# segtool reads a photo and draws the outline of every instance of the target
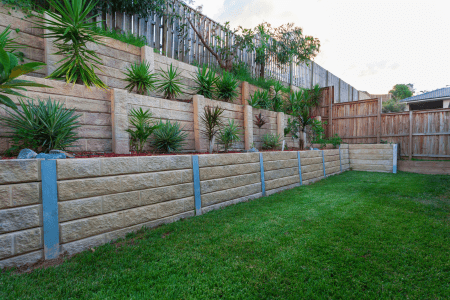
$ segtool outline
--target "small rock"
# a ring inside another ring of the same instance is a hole
[[[32,150],[30,149],[22,149],[19,154],[17,158],[18,159],[35,159],[38,154]]]
[[[75,158],[75,156],[71,154],[69,154],[69,153],[62,150],[50,150],[50,152],[48,153],[53,154],[61,154],[59,153],[65,154],[67,158]]]
[[[47,159],[45,160],[52,159],[65,159],[66,157],[66,155],[62,153],[55,154],[51,154],[41,153],[36,156],[37,159]]]

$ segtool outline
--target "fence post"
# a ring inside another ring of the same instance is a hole
[[[199,155],[193,155],[192,158],[193,175],[194,191],[194,195],[195,207],[196,215],[201,215],[202,213],[201,193],[200,186],[199,164],[198,156]]]
[[[204,100],[204,97],[200,95],[194,95],[193,97],[194,121],[194,134],[195,150],[197,151],[201,151],[201,142],[200,137],[201,139],[200,132],[200,121],[201,107],[200,102]]]
[[[260,153],[260,165],[261,183],[262,195],[265,196],[266,196],[265,185],[264,166],[263,155],[264,154]]]
[[[112,135],[112,149],[114,153],[119,154],[130,154],[129,135],[126,131],[129,127],[127,107],[128,94],[125,90],[117,89],[111,89],[111,113]]]
[[[300,151],[297,151],[298,165],[299,173],[300,185],[302,185],[302,177],[301,162],[301,158]]]
[[[380,144],[381,142],[381,121],[382,103],[381,98],[378,98],[378,104],[377,121],[377,144]]]
[[[393,144],[393,173],[396,174],[397,172],[397,144]]]
[[[43,224],[44,248],[44,259],[54,259],[58,257],[60,252],[59,247],[59,231],[58,208],[57,174],[56,164],[56,160],[41,160],[42,200]]]
[[[410,110],[409,113],[409,160],[412,160],[412,153],[413,149],[412,144],[413,124],[413,111]]]
[[[141,49],[141,62],[143,62],[145,61],[149,63],[150,67],[150,72],[153,73],[154,73],[155,69],[154,56],[154,49],[148,46],[142,46]]]

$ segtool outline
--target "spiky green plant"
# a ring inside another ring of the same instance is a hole
[[[262,148],[266,150],[272,150],[277,148],[281,146],[281,144],[280,139],[281,141],[281,136],[277,134],[265,134],[262,138]]]
[[[38,99],[37,103],[29,100],[25,101],[19,99],[20,110],[12,111],[6,110],[7,116],[0,116],[0,123],[11,130],[13,145],[10,151],[14,152],[23,148],[29,148],[36,151],[47,152],[52,149],[64,150],[72,146],[78,139],[76,129],[80,127],[78,119],[81,115],[76,115],[74,109],[68,109],[64,108],[64,104],[56,101],[52,101],[50,98],[46,101]]]
[[[125,81],[130,83],[124,88],[131,92],[136,88],[137,93],[142,95],[149,94],[149,92],[155,89],[155,84],[157,81],[155,73],[151,73],[150,68],[150,64],[146,61],[140,63],[135,63],[130,66],[124,74],[126,76]]]
[[[132,108],[130,111],[129,121],[132,127],[125,130],[130,134],[130,146],[138,152],[142,152],[145,145],[149,137],[154,131],[160,127],[160,124],[155,124],[152,120],[152,113],[148,109],[144,111],[142,108],[136,109]]]
[[[174,68],[171,63],[166,72],[161,69],[160,77],[161,77],[158,81],[157,85],[156,85],[158,92],[162,93],[166,99],[174,99],[182,93],[182,89],[184,85],[179,77],[181,72],[178,72],[178,68]]]
[[[152,142],[152,146],[159,151],[165,152],[166,153],[179,152],[185,144],[185,140],[188,134],[185,132],[183,132],[183,129],[178,122],[171,123],[168,119],[166,122],[160,121],[160,126],[154,133]]]
[[[249,105],[251,105],[256,108],[267,109],[269,110],[272,109],[271,99],[269,97],[268,91],[266,90],[256,90],[253,95],[250,96],[252,100],[248,101]]]
[[[211,107],[213,106],[205,106],[203,115],[201,117],[201,122],[203,126],[201,131],[204,136],[208,139],[209,143],[209,153],[212,153],[215,141],[216,136],[219,132],[223,125],[222,119],[222,115],[225,110],[217,106]]]
[[[243,132],[242,131],[234,121],[234,119],[230,120],[229,118],[228,123],[228,124],[223,127],[219,132],[219,134],[218,138],[220,143],[224,145],[225,151],[226,152],[228,152],[229,147],[234,143],[238,142],[241,140],[239,135]]]
[[[22,63],[24,60],[24,53],[16,50],[26,48],[26,46],[18,43],[13,40],[16,38],[11,38],[10,35],[12,31],[11,28],[10,30],[11,25],[8,25],[0,34],[0,48],[1,48],[8,52],[13,53]],[[18,28],[16,31],[18,32]]]
[[[228,102],[232,102],[236,98],[238,94],[237,89],[239,85],[239,83],[237,80],[231,73],[224,71],[222,75],[218,81],[217,82],[216,87],[217,85],[216,94],[218,99],[221,100]]]
[[[97,55],[95,51],[88,49],[87,43],[100,44],[100,36],[96,28],[98,23],[96,20],[97,15],[91,13],[97,5],[98,1],[84,0],[47,0],[48,4],[55,10],[46,12],[50,18],[43,16],[37,16],[41,19],[36,24],[38,28],[49,32],[44,34],[44,38],[53,38],[55,47],[59,50],[54,54],[65,56],[58,62],[59,66],[47,77],[54,79],[64,79],[69,83],[81,82],[88,87],[94,86],[105,89],[108,88],[95,73],[95,70],[100,70],[98,65],[102,65],[101,60]]]
[[[192,88],[197,95],[202,95],[207,98],[212,99],[213,99],[216,84],[219,78],[216,75],[212,70],[207,68],[208,67],[204,65],[201,69],[199,66],[196,75],[194,79],[196,86]]]
[[[25,87],[44,87],[51,88],[48,86],[29,81],[16,79],[20,76],[32,72],[34,72],[44,66],[44,63],[35,62],[18,65],[18,59],[13,53],[7,52],[2,48],[0,46],[0,103],[10,108],[17,109],[16,104],[6,95],[10,95],[24,97],[24,96],[15,90],[26,91]]]

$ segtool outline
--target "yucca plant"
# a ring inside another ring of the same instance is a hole
[[[171,63],[166,72],[161,69],[160,77],[161,77],[158,81],[157,85],[156,85],[158,92],[162,93],[166,99],[175,99],[178,95],[182,94],[182,89],[184,85],[179,77],[180,73],[178,72],[178,68],[174,68]]]
[[[38,99],[37,104],[32,100],[26,102],[19,98],[19,110],[13,111],[6,110],[7,116],[0,116],[0,123],[11,130],[13,146],[9,151],[14,152],[23,148],[29,148],[36,151],[47,152],[52,149],[64,150],[72,146],[78,139],[76,129],[80,127],[78,120],[80,116],[75,114],[75,109],[64,109],[64,104],[56,101],[52,101],[50,98],[46,101]]]
[[[183,129],[178,122],[171,123],[168,119],[166,122],[160,121],[159,124],[159,128],[155,131],[153,136],[152,145],[156,150],[161,151],[167,153],[175,152],[179,152],[182,148],[185,143],[185,140],[188,134],[185,132],[183,132]]]
[[[137,93],[143,95],[147,94],[151,91],[155,89],[155,84],[157,81],[156,74],[150,72],[150,64],[145,61],[141,63],[136,63],[132,64],[130,68],[127,68],[127,72],[122,73],[127,77],[124,80],[130,83],[124,88],[131,92],[136,88]]]
[[[8,25],[2,33],[0,33],[0,48],[5,49],[3,50],[12,53],[22,62],[24,61],[24,53],[16,50],[24,48],[27,46],[19,44],[18,43],[14,41],[14,38],[10,38],[10,35],[12,30],[10,30],[11,25]]]
[[[255,115],[255,119],[254,123],[258,128],[258,135],[260,135],[261,127],[265,125],[267,122],[267,121],[264,117],[263,115],[262,117],[262,113],[257,114],[259,115]]]
[[[272,109],[271,100],[269,99],[269,95],[267,90],[256,90],[253,95],[250,96],[252,100],[248,101],[249,105],[251,105],[256,108],[267,109]]]
[[[17,109],[16,104],[6,95],[10,95],[24,97],[24,96],[15,90],[26,91],[26,86],[33,87],[51,87],[30,81],[16,79],[20,76],[32,72],[34,72],[44,66],[44,63],[35,62],[18,65],[18,60],[16,56],[0,47],[0,103],[10,108]]]
[[[204,113],[201,117],[201,122],[204,128],[201,131],[208,140],[209,144],[208,152],[212,154],[216,136],[219,132],[223,126],[222,117],[221,117],[224,111],[225,110],[217,106],[212,107],[210,106],[204,106]]]
[[[198,67],[198,70],[195,78],[194,79],[196,86],[192,88],[197,95],[202,95],[207,98],[212,99],[213,99],[214,96],[215,86],[219,78],[217,77],[213,71],[209,69],[205,66],[201,67],[203,68]]]
[[[262,148],[266,150],[272,150],[277,148],[281,146],[281,144],[280,139],[281,141],[281,136],[277,134],[265,134],[262,138]]]
[[[234,121],[234,119],[230,120],[229,118],[227,125],[222,128],[219,132],[219,134],[218,138],[220,143],[224,145],[225,151],[226,152],[228,152],[229,147],[234,143],[238,142],[241,140],[239,135],[243,132],[242,131]]]
[[[237,89],[239,85],[239,83],[237,80],[231,73],[224,71],[222,75],[218,81],[217,82],[216,87],[217,85],[216,94],[218,99],[221,100],[228,102],[233,102],[235,98],[236,98],[238,94]]]
[[[284,87],[281,83],[277,81],[274,85],[274,95],[271,101],[272,109],[277,112],[282,112],[283,110],[283,101],[282,92]]]
[[[105,89],[108,88],[94,72],[99,69],[98,65],[102,65],[101,60],[97,55],[95,51],[88,49],[87,43],[91,43],[100,44],[100,35],[96,29],[98,22],[96,19],[97,15],[91,13],[97,5],[98,1],[78,0],[47,0],[48,4],[55,10],[46,12],[50,18],[39,16],[41,20],[36,23],[36,28],[42,29],[49,32],[43,35],[46,38],[54,38],[54,44],[58,50],[54,55],[62,55],[65,57],[58,62],[59,66],[47,77],[54,79],[64,79],[69,83],[84,83],[87,87],[94,86]]]
[[[142,108],[136,109],[130,109],[129,123],[134,127],[125,130],[130,134],[130,146],[136,150],[136,152],[142,152],[145,145],[149,137],[154,131],[161,126],[152,122],[152,113],[148,109],[144,111]]]

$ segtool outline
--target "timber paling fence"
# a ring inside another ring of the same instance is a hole
[[[326,93],[322,99],[320,116],[328,122],[326,130],[328,137],[337,134],[348,144],[394,143],[399,144],[400,155],[409,158],[450,158],[450,109],[438,109],[392,113],[382,113],[381,101],[377,99],[372,99],[343,103],[334,103],[331,97]]]
[[[235,43],[234,36],[228,41],[226,32],[221,24],[198,12],[185,4],[172,0],[174,12],[180,16],[171,23],[168,17],[162,17],[149,10],[147,19],[140,18],[136,15],[129,15],[118,12],[111,14],[107,13],[98,16],[97,20],[106,24],[107,28],[131,33],[135,35],[144,37],[150,47],[154,48],[156,52],[189,64],[210,65],[218,65],[214,56],[205,48],[188,21],[189,18],[197,29],[204,37],[206,42],[214,48],[225,43]],[[293,86],[309,88],[318,83],[322,87],[334,85],[336,88],[335,100],[339,102],[359,100],[359,91],[349,85],[319,65],[311,61],[307,63],[294,64],[293,73]],[[289,66],[278,67],[274,56],[269,58],[265,65],[265,77],[271,77],[285,83],[289,83],[290,73]],[[260,73],[260,64],[255,63],[256,50],[245,49],[237,52],[237,60],[248,65],[253,76],[258,77]],[[258,44],[258,38],[254,37],[254,43]],[[215,37],[220,36],[220,40]]]

